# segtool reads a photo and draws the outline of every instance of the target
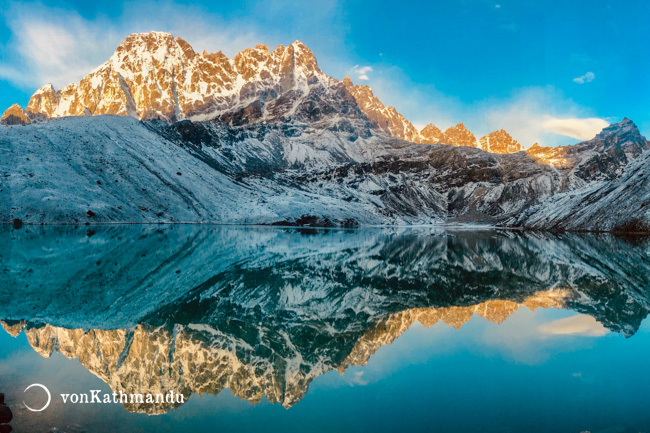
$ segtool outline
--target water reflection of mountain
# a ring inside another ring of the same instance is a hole
[[[631,337],[649,311],[650,245],[646,240],[633,243],[607,235],[550,235],[487,231],[477,233],[418,230],[302,231],[277,229],[176,227],[123,227],[34,229],[0,232],[5,249],[0,252],[0,312],[5,329],[14,335],[24,330],[32,347],[46,357],[56,350],[68,357],[78,357],[83,365],[118,391],[146,393],[177,391],[188,395],[195,392],[216,394],[227,387],[237,396],[257,403],[263,397],[288,407],[302,399],[312,379],[330,370],[364,364],[380,346],[390,343],[417,320],[429,327],[440,320],[458,328],[475,313],[499,324],[522,305],[532,308],[566,308],[591,315],[609,329]],[[161,413],[169,407],[134,405],[129,410]]]

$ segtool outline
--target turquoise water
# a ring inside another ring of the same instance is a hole
[[[335,431],[636,432],[650,430],[647,406],[650,397],[648,304],[650,244],[644,239],[623,239],[607,235],[551,235],[490,231],[455,231],[436,229],[303,230],[263,228],[175,226],[167,227],[25,228],[0,232],[4,249],[0,255],[0,317],[7,332],[0,331],[0,389],[14,413],[14,431],[45,432],[54,427],[71,432]],[[185,404],[65,404],[59,395],[93,390],[147,393],[174,390],[186,396]],[[45,384],[52,394],[51,406],[39,413],[22,408],[23,401],[34,408],[45,403],[38,390],[22,391],[32,383]]]

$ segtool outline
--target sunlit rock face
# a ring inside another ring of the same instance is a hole
[[[503,154],[520,152],[524,148],[504,130],[495,131],[477,140],[473,133],[467,129],[462,122],[443,131],[431,122],[420,131],[393,107],[384,105],[373,93],[369,86],[359,85],[354,85],[350,78],[346,76],[342,83],[354,98],[361,111],[370,120],[371,124],[384,133],[397,138],[415,143],[430,144],[446,144],[454,146],[465,146],[479,148],[487,152]]]
[[[6,110],[0,118],[0,125],[24,125],[29,123],[30,121],[26,113],[19,104],[14,104]]]
[[[444,135],[444,143],[453,145],[454,146],[459,146],[478,147],[478,143],[473,133],[472,133],[465,127],[463,123],[460,123],[456,125],[445,130]]]
[[[75,358],[117,392],[150,393],[182,392],[187,399],[193,393],[217,394],[226,388],[239,397],[255,403],[264,398],[289,408],[304,397],[313,378],[332,370],[344,371],[351,365],[363,365],[380,346],[392,342],[417,321],[428,327],[438,323],[459,329],[475,314],[499,325],[519,308],[563,308],[590,315],[608,329],[631,337],[649,312],[650,273],[647,243],[630,244],[611,236],[568,235],[564,236],[520,235],[510,232],[456,232],[400,230],[316,231],[273,229],[200,229],[185,226],[171,228],[98,228],[95,233],[73,228],[4,232],[0,289],[0,312],[5,330],[15,336],[22,331],[37,352],[46,357],[56,352]],[[177,404],[127,404],[129,410],[154,414],[166,412]]]
[[[503,154],[508,153],[514,153],[523,150],[522,146],[508,134],[505,130],[502,129],[497,131],[492,132],[489,134],[480,138],[478,142],[478,147],[485,151],[495,153],[499,153]]]
[[[340,82],[325,75],[319,68],[314,54],[298,40],[286,47],[280,45],[271,52],[265,44],[241,51],[232,60],[222,53],[197,52],[182,38],[158,31],[131,35],[119,45],[110,59],[82,79],[59,90],[48,82],[33,94],[25,111],[14,105],[3,114],[4,124],[24,124],[30,121],[69,116],[115,115],[135,117],[141,120],[160,119],[170,122],[185,120],[201,121],[218,119],[231,124],[245,124],[291,118],[309,122],[335,117],[362,117],[383,134],[415,143],[443,143],[457,146],[476,145],[472,133],[457,126],[446,131],[447,135],[442,139],[429,127],[420,132],[392,106],[386,106],[376,97],[368,86],[354,85],[348,76]]]
[[[385,106],[373,93],[369,86],[361,85],[354,85],[348,75],[341,81],[345,87],[354,98],[357,104],[363,113],[376,128],[388,135],[404,140],[418,143],[423,142],[420,134],[413,124],[412,124],[392,106]]]
[[[119,46],[109,60],[82,79],[79,84],[71,84],[58,91],[48,84],[39,89],[31,98],[26,111],[35,116],[56,117],[110,114],[135,117],[144,120],[155,118],[171,121],[186,119],[205,120],[248,109],[246,115],[255,116],[255,120],[276,118],[293,112],[301,99],[315,87],[327,87],[337,84],[323,74],[310,50],[298,41],[286,47],[279,46],[271,52],[265,44],[241,51],[231,60],[222,53],[198,53],[184,40],[166,33],[153,32],[144,34],[132,34]]]
[[[441,143],[445,142],[444,134],[438,127],[431,123],[424,128],[420,131],[421,141],[424,143],[432,144]]]

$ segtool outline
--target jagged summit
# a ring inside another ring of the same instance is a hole
[[[575,145],[551,147],[541,146],[536,143],[525,151],[531,155],[540,160],[547,162],[561,163],[567,159],[586,151],[596,152],[595,156],[606,155],[608,154],[623,162],[628,162],[637,157],[646,150],[650,148],[650,144],[641,133],[635,123],[626,117],[621,121],[610,125],[605,128],[593,138],[584,142]],[[598,175],[598,171],[594,171],[593,175]]]
[[[637,142],[645,141],[645,138],[641,134],[637,126],[633,121],[626,117],[619,122],[610,125],[604,129],[594,137],[594,140],[605,140],[616,137],[614,145],[620,141],[626,142],[631,140]]]
[[[522,146],[507,133],[504,129],[500,129],[480,138],[478,142],[480,148],[483,150],[494,153],[514,153],[523,150]]]
[[[427,125],[420,131],[420,135],[422,138],[422,142],[431,144],[440,143],[445,141],[444,137],[444,133],[436,126],[432,122]]]
[[[417,143],[441,143],[462,146],[482,147],[486,150],[499,153],[520,150],[508,140],[506,144],[492,144],[496,138],[490,138],[488,146],[480,146],[472,134],[461,124],[443,133],[432,123],[420,131],[394,107],[384,105],[367,85],[355,85],[348,75],[341,82],[327,76],[320,70],[315,56],[307,46],[298,40],[286,46],[280,45],[271,51],[263,44],[240,51],[231,60],[222,52],[196,52],[186,40],[165,32],[154,31],[147,33],[133,33],[120,43],[109,60],[91,72],[78,83],[70,84],[58,90],[49,82],[34,92],[25,110],[12,106],[3,116],[3,124],[21,124],[64,116],[88,116],[108,114],[133,117],[141,120],[160,119],[170,122],[184,120],[203,121],[217,119],[236,125],[286,119],[296,119],[309,123],[318,122],[327,117],[331,120],[324,128],[341,121],[341,116],[351,119],[365,118],[379,133]]]
[[[446,144],[450,144],[456,146],[461,146],[478,147],[478,144],[474,134],[469,131],[462,122],[456,125],[445,130],[444,135],[444,139],[446,140]]]
[[[7,125],[24,125],[29,123],[30,121],[26,113],[23,109],[19,104],[14,104],[6,110],[0,119],[0,124]]]
[[[477,140],[471,131],[470,132],[462,122],[442,132],[438,127],[431,123],[420,131],[421,142],[433,144],[437,143],[448,144],[455,146],[463,146],[476,147],[491,153],[498,153],[502,154],[509,153],[514,153],[523,150],[523,147],[515,140],[503,129],[492,132],[484,136]]]
[[[271,52],[265,44],[239,52],[232,60],[220,51],[215,53],[197,53],[184,39],[162,32],[130,34],[118,47],[110,59],[77,83],[56,91],[49,83],[39,89],[31,98],[26,111],[31,118],[43,118],[113,114],[133,117],[145,120],[155,118],[171,121],[186,119],[205,120],[216,118],[225,113],[238,111],[257,101],[274,101],[291,92],[296,100],[306,95],[313,86],[329,86],[329,78],[322,73],[312,52],[298,40],[286,47],[281,45]],[[284,101],[282,114],[289,114],[294,107]],[[274,117],[277,113],[259,113],[259,117]]]

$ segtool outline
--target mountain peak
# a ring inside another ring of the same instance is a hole
[[[454,126],[447,129],[444,133],[444,144],[450,144],[456,146],[461,146],[478,147],[477,141],[475,137],[465,126],[462,122]]]
[[[26,113],[23,109],[19,104],[14,104],[6,110],[0,118],[0,124],[7,125],[24,125],[30,123],[30,121]]]
[[[631,120],[626,117],[619,122],[611,124],[602,129],[596,136],[595,138],[605,138],[624,133],[632,133],[640,135],[638,128],[635,123]]]
[[[392,106],[383,104],[368,85],[355,85],[348,75],[340,83],[328,77],[320,70],[313,52],[298,39],[286,46],[278,45],[272,52],[265,43],[240,51],[231,60],[222,51],[197,53],[187,41],[166,32],[154,31],[146,33],[134,33],[127,36],[108,60],[77,83],[55,90],[51,83],[47,83],[34,93],[25,110],[11,107],[15,116],[21,113],[31,121],[64,116],[87,116],[109,114],[134,117],[143,120],[156,118],[171,122],[184,119],[196,120],[227,119],[230,123],[234,113],[250,122],[291,117],[314,86],[331,87],[328,94],[342,104],[355,104],[371,124],[390,136],[417,143],[445,143],[460,146],[478,147],[491,152],[516,152],[522,148],[503,128],[478,139],[461,122],[443,132],[431,123],[420,131]],[[640,135],[632,120],[625,118],[620,122],[604,129],[598,137],[603,138],[627,132]],[[340,84],[347,90],[348,95],[342,97]]]
[[[626,117],[619,122],[610,125],[606,127],[591,140],[587,141],[603,142],[605,148],[615,147],[624,148],[633,147],[641,150],[650,148],[650,146],[633,121]]]
[[[121,53],[136,50],[148,51],[151,52],[165,48],[169,48],[177,44],[179,39],[184,42],[186,42],[179,38],[175,39],[172,34],[161,32],[153,31],[148,33],[133,33],[127,36],[123,42],[119,44],[116,49],[116,53]]]
[[[50,82],[48,82],[40,87],[40,88],[36,90],[35,94],[47,93],[51,92],[55,92],[55,90],[53,84]]]
[[[249,104],[267,103],[294,89],[293,98],[305,97],[312,86],[328,86],[328,78],[319,69],[314,55],[302,42],[296,41],[286,47],[280,45],[272,52],[263,44],[241,51],[232,60],[222,53],[196,53],[188,42],[169,33],[153,31],[148,33],[135,33],[127,36],[107,62],[101,65],[76,84],[72,84],[57,92],[49,83],[33,94],[26,111],[32,117],[54,117],[111,114],[134,117],[143,120],[158,118],[169,121],[182,119],[205,120],[216,118],[228,112],[244,110]],[[270,116],[289,114],[295,109],[293,104],[284,104],[281,110],[276,110]],[[258,107],[256,117],[264,116]]]
[[[291,45],[295,47],[295,48],[306,49],[310,51],[308,47],[303,43],[299,40],[295,40]]]
[[[436,126],[432,123],[428,123],[420,132],[421,137],[422,135],[422,141],[425,143],[432,144],[439,143],[444,140],[444,133]]]
[[[494,131],[479,139],[479,147],[483,150],[494,153],[514,153],[523,150],[522,146],[507,133],[504,129],[499,129],[501,130]]]

